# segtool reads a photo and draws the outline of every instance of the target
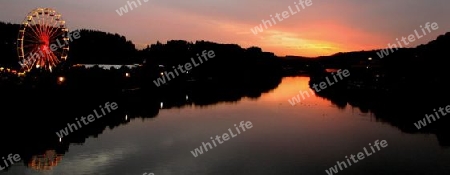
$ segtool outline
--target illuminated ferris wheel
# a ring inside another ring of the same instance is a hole
[[[63,61],[67,59],[69,48],[68,28],[66,26],[65,22],[57,11],[50,8],[37,8],[28,13],[19,30],[17,46],[18,55],[22,70],[28,72],[34,68],[38,68],[52,71],[53,68]]]

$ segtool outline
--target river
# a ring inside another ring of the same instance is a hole
[[[0,174],[32,175],[36,174],[73,175],[140,175],[145,173],[158,175],[199,174],[284,174],[326,175],[326,170],[336,165],[338,161],[344,161],[346,156],[355,155],[376,141],[386,140],[387,146],[346,168],[339,170],[339,174],[362,174],[366,175],[385,174],[450,174],[450,149],[440,144],[435,134],[427,133],[406,133],[394,124],[378,119],[373,113],[351,105],[337,105],[325,98],[314,95],[293,106],[287,101],[302,91],[309,91],[309,77],[284,77],[277,88],[263,94],[258,98],[244,97],[237,101],[221,102],[210,105],[200,105],[192,104],[166,109],[163,102],[157,115],[152,118],[131,118],[126,114],[122,116],[126,124],[107,128],[97,136],[88,138],[80,144],[71,144],[67,152],[58,156],[51,165],[46,166],[21,162],[14,165],[7,171]],[[229,128],[236,135],[234,124],[238,124],[242,121],[251,121],[252,127],[223,142],[196,157],[190,152],[207,142],[212,143],[210,138],[229,132]],[[45,156],[56,152],[49,150]],[[191,97],[186,96],[186,101]]]

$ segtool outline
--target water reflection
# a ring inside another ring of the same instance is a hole
[[[2,91],[3,95],[16,97],[11,99],[0,101],[0,105],[3,110],[0,125],[0,133],[10,133],[3,138],[8,144],[3,145],[0,153],[7,154],[12,152],[20,154],[26,166],[36,170],[50,170],[59,163],[72,144],[83,144],[90,137],[97,137],[104,132],[106,128],[112,129],[127,124],[135,118],[147,119],[156,117],[162,109],[181,108],[185,106],[195,105],[204,107],[224,102],[234,103],[242,98],[247,97],[256,99],[277,86],[281,82],[281,78],[275,78],[247,86],[243,86],[229,82],[225,83],[210,82],[192,83],[186,84],[182,89],[173,89],[163,88],[159,91],[138,90],[119,92],[114,89],[110,90],[97,87],[91,90],[66,88],[62,89],[8,89],[8,92]],[[101,104],[107,101],[118,103],[119,109],[71,133],[63,138],[58,137],[55,133],[67,126],[67,123],[73,123],[74,118],[88,115]]]
[[[186,84],[186,88],[178,89],[164,89],[158,92],[154,92],[145,90],[120,92],[104,90],[83,92],[68,90],[11,91],[6,95],[13,95],[17,98],[0,101],[3,110],[0,124],[2,133],[9,133],[2,138],[8,143],[2,146],[4,154],[12,153],[19,153],[23,159],[25,165],[32,169],[41,170],[50,170],[64,160],[62,158],[73,144],[84,144],[89,137],[97,137],[108,129],[112,130],[129,123],[135,119],[151,119],[159,116],[161,112],[170,113],[177,113],[176,109],[188,108],[185,112],[189,112],[189,105],[204,108],[223,103],[232,104],[242,101],[249,102],[241,99],[258,99],[257,106],[244,106],[245,110],[241,111],[233,111],[237,115],[241,112],[241,116],[256,115],[262,111],[266,112],[271,110],[280,115],[271,119],[260,117],[266,122],[256,123],[259,128],[267,128],[259,137],[264,136],[263,141],[272,137],[271,143],[263,143],[271,149],[264,147],[254,149],[262,151],[275,149],[294,150],[295,155],[311,154],[299,149],[295,143],[307,141],[320,144],[330,137],[323,131],[324,123],[318,121],[329,113],[339,115],[333,108],[345,109],[349,107],[357,107],[362,113],[373,114],[378,121],[386,122],[406,133],[420,133],[413,128],[414,116],[422,116],[421,109],[425,113],[429,112],[428,107],[434,105],[415,104],[407,98],[390,94],[386,97],[379,94],[353,94],[348,92],[317,94],[320,98],[312,97],[306,102],[298,104],[301,108],[291,106],[287,100],[295,95],[299,90],[308,90],[308,77],[283,78],[283,85],[278,86],[282,79],[274,79],[261,84],[243,87],[238,87],[221,83]],[[100,104],[104,105],[105,101],[116,101],[119,105],[119,109],[71,134],[61,140],[55,133],[64,127],[75,118],[88,114]],[[448,141],[445,127],[438,127],[438,130],[427,129],[420,132],[430,132],[438,135],[440,146],[448,146]],[[337,122],[325,123],[327,130],[338,130],[346,124]],[[164,147],[173,146],[179,139],[164,136]],[[303,144],[308,151],[321,152],[317,145]],[[289,152],[285,152],[276,157],[271,157],[279,160],[284,160]],[[255,157],[265,157],[257,152],[248,152]],[[212,127],[222,125],[216,121],[209,121]],[[320,110],[302,111],[313,109],[314,105],[320,106]],[[357,130],[349,129],[352,134],[358,135]],[[324,108],[330,101],[335,106]],[[402,108],[397,104],[408,104],[407,108]],[[227,106],[220,110],[229,111],[231,107]],[[436,125],[444,125],[447,123],[439,121]],[[283,138],[288,136],[293,140],[286,141]],[[176,128],[180,127],[179,123],[172,126]],[[308,125],[301,125],[303,129],[298,125],[303,122]],[[16,110],[16,106],[20,106],[22,110]],[[12,131],[7,126],[15,126]],[[198,125],[192,122],[185,125]],[[117,152],[126,152],[128,148]],[[289,165],[292,169],[298,165]],[[292,132],[299,135],[292,136]],[[195,140],[193,145],[199,144]],[[181,142],[181,146],[188,142]],[[280,161],[277,165],[282,166]],[[160,132],[165,133],[167,129]]]
[[[450,147],[450,137],[445,133],[450,133],[450,128],[447,127],[450,122],[450,120],[444,117],[418,130],[414,124],[425,117],[425,114],[434,114],[433,109],[448,105],[448,99],[450,99],[450,93],[447,93],[447,89],[431,86],[428,88],[423,88],[417,89],[413,87],[407,90],[386,92],[374,91],[363,91],[353,90],[351,91],[344,88],[327,90],[316,95],[332,102],[338,109],[344,109],[347,107],[353,107],[365,114],[370,114],[375,116],[376,121],[387,123],[401,130],[402,132],[411,134],[420,133],[430,133],[436,135],[441,146],[445,148]]]
[[[44,154],[40,155],[36,155],[32,156],[31,160],[28,161],[28,165],[27,166],[35,170],[39,170],[37,171],[44,170],[50,170],[54,167],[58,165],[59,162],[61,162],[63,155],[61,154],[56,153],[56,151],[54,150],[46,150]]]

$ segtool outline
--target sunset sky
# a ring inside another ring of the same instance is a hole
[[[406,47],[412,47],[426,43],[440,35],[450,31],[450,24],[448,20],[450,16],[450,1],[446,0],[380,0],[376,1],[358,0],[338,0],[330,1],[312,0],[313,5],[308,7],[280,22],[258,34],[254,35],[250,29],[261,24],[261,20],[269,20],[271,15],[285,11],[289,11],[288,7],[295,8],[294,0],[192,0],[185,1],[177,0],[140,0],[142,5],[121,16],[117,14],[116,10],[127,5],[127,0],[74,0],[70,1],[56,0],[3,0],[0,4],[0,21],[15,23],[21,23],[28,12],[37,7],[47,7],[54,8],[62,14],[70,30],[82,28],[94,29],[123,35],[134,42],[139,49],[158,41],[165,43],[168,40],[185,40],[189,41],[206,40],[221,43],[235,43],[245,47],[256,46],[280,56],[288,55],[311,56],[330,55],[337,52],[368,50],[387,47],[387,43],[396,43],[395,39],[412,34],[427,22],[435,22],[439,24],[439,29],[418,40]]]

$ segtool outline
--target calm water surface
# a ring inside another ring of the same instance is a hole
[[[325,170],[335,165],[337,161],[343,161],[345,156],[358,153],[376,140],[387,140],[388,146],[337,174],[450,174],[450,150],[440,146],[435,135],[427,134],[406,134],[388,123],[380,122],[370,113],[363,113],[357,108],[348,105],[342,110],[328,100],[320,97],[312,96],[295,106],[289,104],[288,99],[298,94],[299,90],[308,90],[309,77],[291,77],[283,79],[281,84],[275,89],[257,99],[244,98],[237,102],[226,102],[208,106],[185,106],[180,108],[162,109],[156,117],[148,119],[137,118],[125,125],[106,130],[96,138],[88,138],[83,145],[72,145],[57,166],[45,171],[38,171],[27,167],[22,164],[17,164],[8,171],[0,174],[12,174],[25,175],[29,174],[68,175],[140,175],[146,172],[158,175],[195,174],[287,174],[326,175]],[[252,121],[253,127],[195,158],[190,151],[198,147],[204,142],[209,142],[211,137],[225,133],[241,121]]]

